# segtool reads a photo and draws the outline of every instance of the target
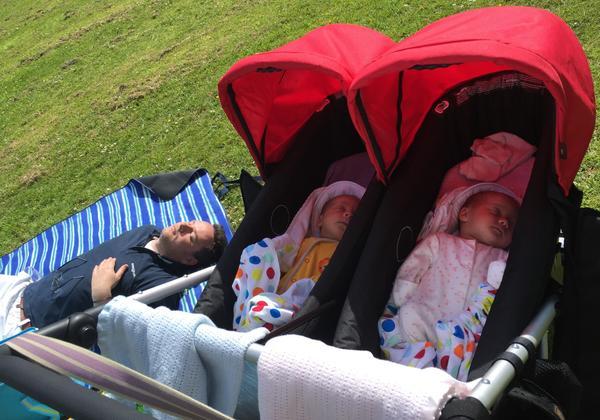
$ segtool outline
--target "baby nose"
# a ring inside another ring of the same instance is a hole
[[[501,226],[506,229],[506,227],[507,229],[509,224],[507,219],[503,217],[500,217],[498,221]]]

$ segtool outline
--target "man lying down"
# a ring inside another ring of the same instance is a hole
[[[106,303],[115,294],[130,295],[163,284],[189,273],[216,263],[224,250],[227,242],[222,226],[202,221],[178,222],[163,229],[148,225],[133,229],[99,245],[93,249],[77,257],[35,282],[24,272],[16,276],[0,275],[0,338],[11,336],[30,326],[40,328],[98,304]],[[179,296],[174,295],[157,302],[153,306],[163,305],[173,309],[178,308]]]

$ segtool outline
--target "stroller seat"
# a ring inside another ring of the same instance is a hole
[[[231,287],[243,248],[266,237],[271,238],[282,234],[310,192],[323,185],[329,165],[340,159],[366,150],[349,116],[346,93],[352,78],[361,68],[393,45],[391,39],[373,30],[355,25],[335,24],[319,28],[294,41],[272,51],[248,57],[234,64],[219,82],[219,95],[224,111],[244,141],[266,183],[244,218],[211,277],[195,311],[209,316],[219,327],[232,329],[234,293]],[[370,184],[345,234],[330,262],[297,316],[299,325],[289,327],[298,332],[330,341],[349,282],[384,186],[375,180]],[[271,337],[286,330],[271,333]],[[320,317],[320,310],[328,310]]]
[[[514,234],[504,278],[481,337],[475,356],[472,371],[484,365],[504,349],[509,341],[520,333],[541,303],[546,290],[548,272],[553,260],[558,231],[558,222],[545,191],[552,154],[554,118],[554,106],[551,96],[540,81],[520,73],[510,72],[499,72],[457,86],[436,101],[427,115],[409,151],[394,173],[376,216],[363,253],[354,275],[349,293],[335,334],[334,345],[345,348],[370,350],[374,355],[380,355],[377,322],[389,297],[397,270],[414,246],[426,214],[433,206],[444,177],[448,170],[470,156],[470,146],[474,139],[502,131],[516,134],[538,148],[532,173],[527,188]],[[536,247],[529,245],[535,239]]]
[[[266,237],[274,237],[284,233],[292,219],[310,192],[332,180],[337,180],[345,176],[343,166],[339,164],[331,165],[343,158],[349,158],[351,163],[361,158],[355,154],[364,152],[364,147],[352,125],[347,113],[346,102],[342,97],[333,101],[315,116],[297,135],[296,141],[282,162],[275,168],[241,223],[210,278],[194,311],[208,315],[220,328],[232,329],[233,320],[233,307],[236,297],[231,286],[237,270],[243,248]],[[378,205],[384,187],[380,182],[373,180],[369,184],[356,212],[344,236],[337,247],[333,257],[313,289],[309,297],[296,317],[315,312],[327,303],[326,312],[321,316],[317,316],[309,322],[294,327],[295,332],[330,341],[337,321],[337,314],[341,308],[354,267],[369,229],[371,220]],[[371,166],[363,169],[366,174],[373,171]],[[271,337],[279,333],[276,328]]]

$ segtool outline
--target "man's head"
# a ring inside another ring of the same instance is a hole
[[[359,199],[352,195],[339,195],[329,200],[323,207],[318,220],[318,226],[321,237],[340,241],[359,203]]]
[[[464,238],[469,239],[474,239],[484,244],[498,248],[506,248],[511,244],[514,227],[518,216],[519,204],[515,199],[505,194],[494,191],[484,191],[475,194],[469,197],[459,212],[459,235]]]
[[[217,224],[213,225],[207,222],[201,221],[193,221],[189,222],[180,222],[165,228],[161,231],[157,246],[160,254],[172,260],[188,266],[200,266],[204,267],[213,264],[220,258],[227,243],[223,228]]]

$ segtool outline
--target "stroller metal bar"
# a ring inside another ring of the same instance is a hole
[[[88,309],[84,312],[72,314],[68,317],[46,326],[40,329],[37,333],[42,335],[49,336],[69,341],[84,347],[89,347],[95,342],[96,338],[96,330],[95,332],[97,317],[105,305],[100,305]],[[146,304],[152,303],[179,292],[186,288],[194,286],[207,279],[215,269],[215,266],[211,266],[181,277],[164,284],[142,291],[128,297]]]
[[[512,364],[505,360],[500,359],[495,361],[490,368],[479,381],[472,391],[470,397],[476,398],[490,411],[502,393],[514,378],[516,373]],[[546,302],[541,310],[525,329],[520,337],[529,340],[537,347],[556,314],[556,304],[558,301],[558,296],[552,296]],[[506,351],[515,355],[520,358],[525,364],[530,356],[527,350],[523,345],[516,343],[512,343]]]
[[[257,363],[260,356],[264,347],[263,345],[252,343],[248,348],[245,354],[245,360],[252,363]]]
[[[96,419],[101,420],[109,418],[124,419],[149,419],[150,416],[140,413],[115,400],[107,398],[92,390],[81,386],[67,377],[54,372],[38,364],[15,355],[8,354],[0,356],[0,381],[49,406],[71,417],[91,420]],[[1,348],[9,349],[7,345]]]
[[[279,326],[264,337],[259,343],[263,344],[267,341],[275,337],[290,333],[294,334],[297,329],[302,327],[309,323],[314,319],[324,314],[335,306],[335,301],[331,300],[323,304],[318,308],[291,320],[286,324]],[[299,333],[303,336],[305,334]]]
[[[211,266],[206,268],[205,268],[191,274],[188,274],[164,284],[142,291],[128,297],[129,298],[146,304],[155,302],[179,292],[185,288],[194,286],[207,279],[211,275],[215,268],[215,266]]]
[[[548,359],[549,357],[549,339],[547,331],[544,335],[540,346],[539,357],[543,359]]]
[[[537,346],[550,326],[556,314],[556,305],[559,300],[558,296],[554,295],[549,297],[539,313],[524,330],[524,334],[530,334],[536,341],[533,343]]]
[[[480,380],[472,391],[470,396],[478,400],[490,411],[497,400],[513,379],[516,373],[514,367],[510,362],[501,359],[494,362],[490,368]],[[512,344],[506,351],[515,355],[525,362],[528,357],[527,349],[519,344]]]
[[[497,360],[480,380],[469,396],[479,399],[489,410],[498,397],[500,393],[510,382],[513,378],[515,373],[513,366],[508,362],[504,360]],[[541,342],[556,313],[555,305],[558,301],[558,296],[552,296],[544,305],[540,312],[525,329],[522,338],[526,338],[536,346]],[[245,355],[245,360],[256,364],[265,345],[254,343],[249,346]],[[513,343],[507,350],[507,352],[513,353],[525,363],[528,359],[529,355],[526,348],[518,343]]]

